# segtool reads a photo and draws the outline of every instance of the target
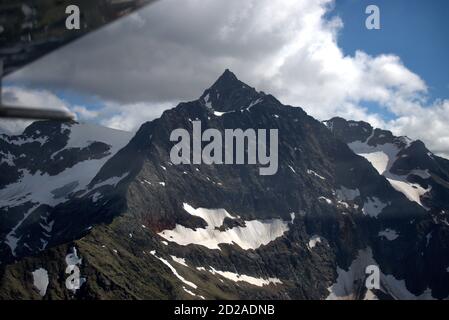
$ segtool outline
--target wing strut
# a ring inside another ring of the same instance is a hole
[[[70,121],[74,120],[74,115],[66,111],[60,110],[56,110],[35,108],[27,107],[5,106],[2,101],[2,89],[3,67],[3,62],[0,58],[0,118],[13,118],[20,119],[41,120],[48,119],[46,120],[66,121]]]

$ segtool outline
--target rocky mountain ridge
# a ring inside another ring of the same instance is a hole
[[[449,297],[449,226],[446,219],[448,169],[446,161],[428,152],[422,143],[408,141],[364,124],[337,118],[321,123],[306,114],[301,108],[284,105],[271,95],[256,91],[227,70],[198,100],[179,104],[176,108],[165,111],[160,118],[143,124],[133,137],[116,149],[100,139],[76,150],[76,159],[54,156],[70,166],[97,158],[105,159],[87,183],[64,184],[49,193],[64,196],[64,202],[37,201],[11,189],[11,185],[28,185],[22,176],[5,178],[0,193],[0,209],[2,224],[0,235],[4,240],[0,248],[0,297],[4,299],[18,298],[47,299],[372,299],[441,299]],[[191,132],[193,121],[201,121],[203,129],[277,129],[279,133],[279,168],[274,176],[260,176],[257,165],[174,165],[170,160],[170,132],[181,127]],[[378,265],[381,275],[379,289],[367,290],[364,285],[367,265]],[[68,276],[65,272],[68,265],[78,265],[83,282],[79,289],[68,289],[65,282]],[[26,135],[46,127],[51,127],[57,140],[65,125],[43,122],[33,124]],[[40,241],[36,230],[45,226],[49,236],[44,250],[29,245]],[[51,165],[45,172],[58,177],[65,172]],[[2,165],[9,161],[9,145],[2,148]],[[16,249],[13,253],[7,236],[14,234]],[[26,163],[27,170],[33,174],[31,161]],[[3,141],[23,139],[3,136]],[[48,213],[55,221],[50,229]]]

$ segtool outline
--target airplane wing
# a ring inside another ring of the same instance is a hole
[[[3,77],[70,42],[83,36],[105,25],[129,14],[156,0],[0,0],[0,75]],[[45,119],[68,120],[74,117],[66,112],[40,109],[9,107],[1,104],[1,90],[0,93],[0,117],[26,118],[33,119]],[[70,15],[65,11],[69,5],[76,5],[80,12],[80,28],[69,30],[66,26],[66,20]],[[1,89],[1,77],[0,79],[0,91]]]

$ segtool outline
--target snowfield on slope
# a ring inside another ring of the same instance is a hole
[[[35,204],[46,204],[51,206],[55,206],[68,200],[68,195],[79,190],[84,190],[105,163],[115,154],[128,143],[133,134],[127,132],[91,125],[77,123],[70,126],[64,124],[62,130],[70,130],[69,139],[65,147],[53,155],[55,155],[61,151],[76,148],[83,148],[87,147],[94,142],[103,142],[111,147],[108,155],[100,159],[92,159],[80,162],[58,174],[53,176],[39,171],[33,174],[24,168],[22,171],[23,176],[17,181],[7,186],[0,190],[0,207],[15,207],[28,202]],[[58,192],[54,191],[64,189],[64,193]]]
[[[365,142],[357,141],[348,144],[348,145],[352,151],[368,160],[376,170],[388,180],[392,187],[406,196],[410,201],[415,202],[424,208],[427,209],[421,202],[421,196],[430,191],[430,187],[426,190],[418,184],[409,182],[407,179],[410,175],[416,175],[425,179],[430,177],[429,173],[422,170],[413,170],[407,175],[402,176],[391,173],[390,170],[397,159],[398,155],[401,150],[395,145],[391,143],[386,143],[381,145],[373,146],[367,145],[371,137]]]
[[[256,249],[263,245],[265,245],[280,237],[289,230],[289,225],[290,221],[286,222],[281,219],[259,220],[244,221],[245,227],[235,227],[222,231],[218,229],[222,225],[225,218],[234,219],[239,218],[231,215],[224,209],[215,209],[195,208],[184,202],[183,207],[189,214],[200,217],[207,223],[206,228],[196,228],[196,230],[190,229],[178,224],[171,230],[164,230],[158,234],[167,241],[173,242],[184,246],[192,244],[205,246],[210,249],[216,249],[220,250],[219,244],[236,244],[245,250],[252,249]]]

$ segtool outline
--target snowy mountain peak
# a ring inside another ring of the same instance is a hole
[[[226,112],[238,110],[250,107],[253,104],[257,101],[263,98],[265,94],[257,92],[256,90],[238,79],[228,68],[225,71],[210,88],[206,90],[200,98],[200,102],[207,106],[207,107],[219,112]]]

